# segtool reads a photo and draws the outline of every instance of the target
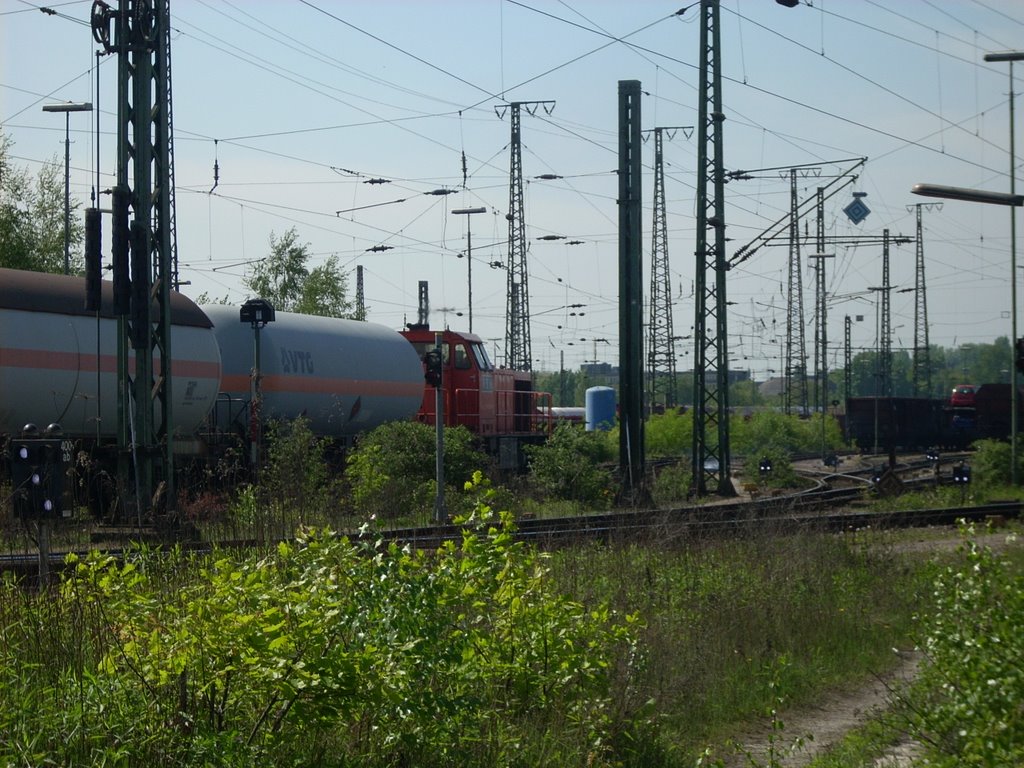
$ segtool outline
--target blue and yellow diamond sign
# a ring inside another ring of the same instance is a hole
[[[858,224],[862,222],[871,212],[867,205],[863,201],[860,196],[855,196],[855,199],[843,209],[844,212],[853,223]]]

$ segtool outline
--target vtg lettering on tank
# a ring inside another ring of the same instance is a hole
[[[281,358],[282,372],[286,374],[314,374],[314,369],[313,357],[310,351],[295,349],[289,349],[281,347]]]

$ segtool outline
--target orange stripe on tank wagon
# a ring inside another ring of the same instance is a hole
[[[302,393],[309,394],[382,396],[391,397],[422,396],[423,386],[415,382],[400,382],[380,380],[343,379],[306,376],[267,375],[261,379],[262,392]],[[224,376],[222,383],[222,390],[239,392],[250,390],[250,377],[240,375]]]
[[[96,354],[65,352],[49,350],[19,349],[6,347],[0,349],[0,367],[22,368],[74,372],[96,372]],[[175,377],[190,377],[200,379],[219,379],[220,366],[214,362],[178,359],[172,362]],[[101,372],[117,372],[117,357],[112,355],[101,355]],[[156,372],[160,371],[159,358],[155,361]]]

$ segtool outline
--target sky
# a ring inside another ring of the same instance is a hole
[[[582,362],[618,362],[617,95],[620,80],[641,81],[641,126],[666,128],[664,146],[665,190],[677,370],[692,368],[693,350],[697,153],[699,5],[685,0],[171,0],[177,246],[183,293],[244,302],[243,276],[270,250],[270,239],[294,228],[317,266],[333,255],[350,277],[350,296],[361,264],[369,320],[397,329],[416,320],[419,281],[428,281],[432,326],[467,330],[471,286],[473,328],[501,363],[505,352],[510,144],[509,102],[550,102],[522,112],[522,158],[533,369],[577,368]],[[910,194],[918,182],[1010,191],[1010,65],[983,61],[986,52],[1024,49],[1024,5],[1018,0],[807,0],[790,9],[768,0],[720,0],[724,165],[742,175],[725,186],[729,258],[788,216],[792,167],[801,202],[852,171],[857,177],[825,202],[828,367],[842,367],[844,316],[853,317],[853,351],[875,347],[883,233],[914,237],[918,203],[940,202]],[[53,3],[51,15],[29,0],[0,0],[0,130],[12,140],[14,161],[35,173],[46,160],[63,163],[65,120],[40,108],[59,101],[92,101],[98,112],[71,115],[71,193],[84,204],[115,179],[116,61],[98,57],[90,28],[91,1]],[[944,347],[990,342],[1011,332],[1010,208],[947,200],[921,208],[929,340]],[[764,380],[784,370],[790,251],[786,234],[736,264],[727,279],[730,366]],[[915,245],[890,246],[892,347],[912,349],[915,330]],[[813,368],[815,218],[804,217],[800,253],[808,369]],[[648,294],[653,209],[653,140],[643,145],[643,277]],[[859,198],[871,211],[856,224],[842,210]],[[472,241],[472,281],[466,257],[467,227]],[[485,207],[483,215],[452,214],[467,207]],[[1014,71],[1019,96],[1024,62]]]

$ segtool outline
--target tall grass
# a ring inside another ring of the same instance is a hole
[[[808,534],[719,540],[667,538],[616,546],[584,544],[544,555],[510,539],[506,517],[430,556],[378,544],[359,546],[321,536],[261,553],[206,556],[138,551],[122,564],[96,557],[74,569],[58,591],[30,592],[6,580],[0,586],[0,764],[219,765],[295,764],[333,766],[454,765],[618,765],[656,768],[692,765],[701,748],[783,700],[796,704],[837,683],[884,669],[907,636],[918,586],[916,570],[893,551],[862,535]]]
[[[865,546],[861,537],[812,534],[717,541],[685,541],[611,548],[588,546],[562,551],[553,556],[553,571],[565,588],[583,601],[608,600],[613,607],[637,612],[645,621],[641,638],[647,661],[637,696],[657,702],[662,743],[676,747],[662,758],[665,765],[692,765],[701,745],[722,740],[737,723],[760,717],[782,699],[791,705],[810,700],[824,689],[889,668],[895,662],[891,647],[907,644],[920,574],[886,546]]]

